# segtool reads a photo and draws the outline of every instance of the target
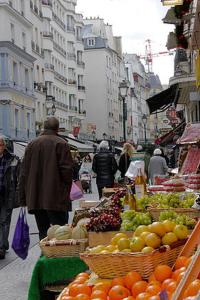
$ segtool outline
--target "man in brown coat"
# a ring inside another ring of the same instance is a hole
[[[54,116],[44,122],[44,132],[38,137],[29,143],[26,149],[22,164],[19,187],[19,201],[22,206],[27,206],[29,213],[34,214],[39,231],[39,235],[40,239],[46,237],[48,228],[54,224],[63,225],[67,223],[67,212],[69,197],[72,181],[72,157],[67,142],[57,135],[59,127],[59,122]]]

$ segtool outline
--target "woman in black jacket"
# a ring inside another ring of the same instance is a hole
[[[102,141],[99,146],[100,149],[99,153],[96,154],[93,159],[92,169],[97,176],[96,178],[97,188],[98,186],[99,198],[103,197],[102,196],[102,189],[105,187],[112,187],[114,183],[114,176],[118,168],[116,161],[113,154],[109,150],[109,145],[107,141]]]

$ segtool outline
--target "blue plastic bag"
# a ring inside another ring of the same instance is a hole
[[[26,210],[25,208],[21,208],[20,211],[16,225],[12,243],[12,247],[15,252],[18,256],[24,260],[27,256],[30,242],[29,231],[29,227],[27,223],[26,214]]]

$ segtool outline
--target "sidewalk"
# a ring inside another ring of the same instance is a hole
[[[40,254],[40,249],[38,245],[38,234],[31,235],[31,247],[29,251],[29,255],[25,261],[22,260],[16,256],[12,249],[10,249],[5,260],[0,261],[0,300],[27,300],[28,289],[33,269],[38,258]],[[84,199],[91,200],[98,199],[98,197],[96,185],[93,179],[92,189],[93,187],[93,194],[84,194]],[[28,215],[28,221],[30,229],[30,233],[36,233],[37,231],[36,225],[33,216]],[[13,233],[17,218],[18,214],[18,209],[14,213],[12,220],[11,229],[10,240],[12,239]],[[73,211],[78,207],[80,201],[73,201]],[[70,222],[73,216],[73,212],[70,215]]]

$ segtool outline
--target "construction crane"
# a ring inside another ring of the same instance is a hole
[[[162,55],[173,55],[175,51],[176,50],[168,51],[164,51],[156,53],[152,53],[151,42],[150,38],[145,41],[145,55],[138,55],[139,58],[145,60],[145,65],[147,65],[147,69],[148,73],[153,72],[153,57],[158,57]]]

